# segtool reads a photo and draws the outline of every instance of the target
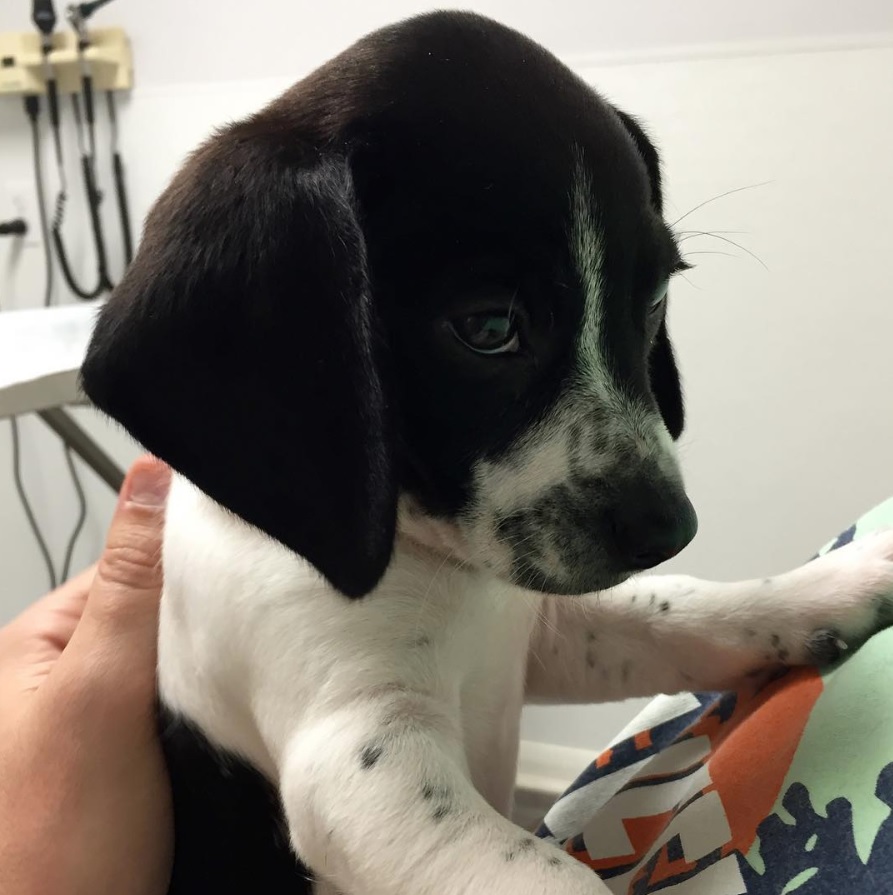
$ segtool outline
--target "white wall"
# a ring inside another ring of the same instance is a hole
[[[297,3],[286,0],[253,0],[241,3],[210,0],[119,0],[95,15],[96,24],[121,24],[132,36],[138,63],[137,75],[140,86],[276,77],[292,78],[297,70],[314,67],[371,29],[430,8],[469,8],[493,17],[532,36],[562,56],[587,56],[593,53],[668,52],[676,55],[681,48],[715,43],[820,40],[893,31],[893,5],[887,0],[756,0],[744,4],[709,0],[629,0],[614,3],[579,0],[476,0],[443,4],[406,0],[331,0],[325,3]],[[27,29],[31,0],[5,0],[0,7],[0,30]],[[65,0],[56,0],[57,9],[61,12]]]
[[[893,316],[887,257],[893,241],[893,37],[876,33],[873,48],[832,50],[815,43],[797,53],[729,45],[668,54],[667,44],[702,37],[788,38],[839,31],[834,5],[823,20],[792,16],[801,4],[773,4],[781,32],[768,33],[734,20],[697,16],[695,1],[674,4],[674,22],[658,17],[639,33],[629,27],[637,3],[600,31],[589,5],[553,4],[522,10],[505,2],[508,22],[529,17],[532,34],[569,53],[608,48],[636,51],[638,62],[577,60],[577,66],[602,92],[646,120],[664,155],[671,218],[724,191],[769,181],[712,203],[687,217],[679,229],[747,231],[731,237],[760,255],[769,270],[721,240],[697,236],[682,243],[698,267],[673,289],[672,325],[687,385],[690,423],[682,454],[691,494],[701,516],[701,534],[672,567],[704,576],[725,579],[775,572],[797,563],[862,510],[892,492],[889,338]],[[267,3],[192,30],[193,62],[177,61],[168,40],[176,18],[161,4],[120,3],[103,14],[105,22],[122,22],[133,31],[139,87],[122,107],[122,134],[135,216],[141,218],[184,154],[215,125],[253,109],[361,30],[411,10],[392,4],[340,21],[346,6],[330,5],[306,28],[291,55],[249,52],[240,71],[234,72],[215,47],[225,43],[232,53],[235,35],[259,37],[258,13]],[[8,433],[0,433],[0,618],[6,617],[45,588],[41,567],[12,490]],[[75,511],[58,446],[27,420],[28,484],[58,556]],[[537,709],[525,716],[525,738],[594,749],[628,717],[630,707],[611,709]],[[40,302],[40,255],[32,249],[14,255],[0,242],[0,305],[24,307]],[[31,176],[27,134],[18,102],[0,101],[0,183]],[[90,481],[91,521],[77,558],[80,566],[97,552],[113,501],[100,483]],[[852,31],[877,30],[890,6],[881,2],[852,7]],[[116,456],[125,461],[137,453],[126,437],[80,411]],[[0,12],[0,28],[24,27],[6,5]],[[661,61],[646,61],[644,50],[659,44]],[[175,6],[181,14],[210,6],[191,2]]]

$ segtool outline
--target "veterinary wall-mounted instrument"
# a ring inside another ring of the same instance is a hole
[[[40,97],[45,96],[55,152],[58,186],[49,240],[55,251],[65,280],[72,293],[82,299],[100,296],[112,287],[109,262],[109,244],[103,231],[100,209],[102,198],[96,165],[95,96],[105,91],[111,142],[111,157],[124,260],[129,263],[133,249],[123,165],[119,145],[114,93],[132,87],[132,63],[129,42],[121,28],[87,28],[90,17],[110,0],[97,0],[69,6],[65,14],[73,30],[57,29],[57,17],[52,0],[32,0],[32,20],[37,30],[30,33],[0,33],[0,95],[17,94],[24,97],[28,116],[35,124],[40,114]],[[77,135],[81,170],[97,272],[86,285],[76,280],[63,236],[62,226],[69,190],[63,155],[63,99],[70,97],[71,115]]]
[[[112,287],[99,211],[101,195],[97,181],[94,93],[106,92],[115,190],[117,195],[124,257],[129,262],[133,251],[122,160],[119,149],[114,93],[132,87],[132,67],[129,43],[121,28],[86,29],[89,18],[109,0],[74,5],[66,11],[72,31],[57,29],[57,17],[52,0],[32,0],[32,18],[36,31],[0,34],[0,95],[21,95],[31,128],[38,215],[45,254],[44,308],[32,311],[3,311],[0,322],[0,417],[9,416],[12,429],[14,478],[22,505],[46,563],[51,585],[58,577],[67,578],[75,546],[86,516],[86,500],[72,457],[76,455],[114,489],[118,491],[124,474],[63,407],[81,401],[76,384],[78,364],[63,356],[70,346],[72,312],[83,311],[91,322],[94,306],[49,308],[53,295],[54,248],[71,291],[81,299],[101,295]],[[64,443],[66,461],[78,499],[79,511],[58,574],[22,481],[18,414],[35,412]],[[64,113],[61,101],[70,96],[80,152],[83,178],[97,264],[96,285],[86,289],[74,280],[61,235],[62,210],[68,194],[63,154]],[[40,140],[40,104],[44,95],[53,139],[60,194],[52,229],[47,219]],[[0,235],[21,238],[35,229],[38,222],[24,216],[0,223]],[[51,340],[57,318],[66,338]],[[22,327],[38,327],[42,334],[31,332],[32,339],[23,339]],[[54,397],[43,393],[61,389],[62,378],[67,389]],[[56,368],[65,360],[64,376]]]
[[[95,298],[112,288],[100,207],[102,195],[97,185],[94,86],[93,68],[86,51],[91,47],[91,36],[87,29],[88,18],[109,0],[71,5],[67,8],[66,16],[73,29],[76,40],[76,59],[79,78],[79,90],[70,94],[80,156],[81,170],[96,261],[96,283],[91,287],[83,285],[77,281],[71,266],[62,231],[68,191],[63,154],[56,69],[52,60],[53,40],[56,18],[52,0],[34,0],[32,18],[40,33],[44,76],[50,121],[53,137],[59,183],[51,231],[53,243],[63,276],[69,289],[80,299]],[[117,136],[117,122],[112,92],[107,92],[112,141],[112,154],[115,185],[126,263],[132,258],[132,242],[127,210],[128,206]],[[26,111],[32,120],[38,113],[37,103],[26,98]]]
[[[91,36],[87,29],[87,22],[95,12],[112,0],[95,0],[86,3],[72,4],[67,7],[66,16],[77,36],[78,55],[81,72],[81,93],[84,105],[84,114],[89,144],[89,157],[95,162],[96,155],[93,69],[86,52],[91,45]],[[118,143],[117,117],[113,90],[106,90],[106,96],[111,138],[111,152],[116,195],[126,263],[131,263],[133,251],[122,160]]]

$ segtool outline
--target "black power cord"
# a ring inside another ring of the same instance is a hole
[[[35,95],[29,95],[24,98],[25,112],[30,125],[32,148],[33,169],[38,202],[38,211],[44,250],[45,275],[43,307],[48,307],[52,304],[53,282],[53,261],[49,238],[49,228],[47,220],[43,168],[40,147],[39,116],[40,107],[39,98]]]
[[[64,278],[70,290],[80,299],[87,300],[96,298],[113,287],[108,271],[106,252],[99,207],[102,198],[96,184],[94,158],[84,145],[83,126],[79,100],[76,94],[71,97],[80,150],[82,179],[86,195],[97,265],[97,284],[91,289],[83,288],[77,281],[73,273],[62,235],[62,227],[67,196],[65,185],[66,181],[60,152],[57,148],[57,163],[60,186],[57,196],[52,231],[53,242]],[[58,122],[52,124],[57,147],[61,145]],[[92,125],[88,130],[94,141]]]
[[[82,483],[77,470],[71,448],[66,444],[64,449],[66,461],[70,475],[78,500],[78,517],[67,543],[62,567],[60,580],[64,582],[69,578],[74,550],[85,523],[87,512],[87,505]]]
[[[67,544],[60,579],[56,574],[50,551],[27,494],[22,476],[20,432],[17,417],[11,417],[13,449],[13,472],[16,490],[46,567],[51,588],[55,588],[58,582],[67,580],[75,547],[83,528],[87,512],[86,499],[71,449],[65,445],[65,458],[78,501],[78,517]],[[35,96],[26,96],[24,105],[31,128],[34,176],[38,200],[38,211],[43,239],[45,270],[44,307],[50,307],[52,300],[54,274],[52,251],[48,237],[49,229],[47,218],[42,160],[40,149],[39,116],[39,99]]]
[[[58,583],[51,555],[24,486],[21,467],[21,447],[19,427],[17,416],[10,417],[13,452],[13,473],[16,490],[27,519],[40,551],[48,574],[50,589],[54,589]]]
[[[56,587],[57,579],[50,552],[25,488],[22,473],[21,437],[18,418],[13,415],[10,419],[13,461],[13,476],[15,488],[27,520],[35,539],[46,569],[51,589]],[[48,305],[52,294],[52,258],[49,252],[49,243],[45,241],[45,256],[46,266],[44,304]],[[37,97],[26,97],[25,104],[32,126],[32,133],[34,137],[34,145],[37,145],[37,115],[39,107]],[[40,168],[40,153],[35,152],[34,160],[36,168]],[[45,221],[45,212],[41,202],[42,221]]]
[[[133,248],[132,233],[130,225],[129,206],[124,175],[123,161],[119,150],[118,135],[118,126],[115,100],[113,90],[106,91],[107,108],[110,127],[112,161],[115,187],[123,245],[125,262],[128,267],[133,259]]]

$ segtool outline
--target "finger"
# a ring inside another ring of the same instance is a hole
[[[59,662],[56,677],[78,681],[82,687],[99,685],[101,690],[109,690],[131,697],[137,689],[154,692],[158,608],[162,587],[161,559],[165,502],[170,483],[170,469],[153,458],[144,456],[133,465],[124,483],[82,618]]]

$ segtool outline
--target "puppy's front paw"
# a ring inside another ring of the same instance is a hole
[[[862,645],[871,635],[893,624],[893,529],[886,529],[872,534],[827,554],[796,570],[773,580],[779,589],[778,599],[791,602],[790,608],[795,608],[792,630],[787,637],[780,632],[775,635],[783,658],[790,664],[816,664],[822,666],[835,662],[845,653]]]

